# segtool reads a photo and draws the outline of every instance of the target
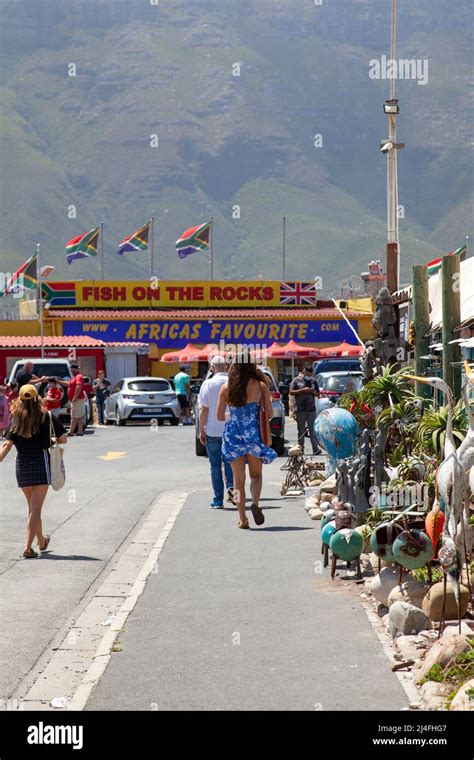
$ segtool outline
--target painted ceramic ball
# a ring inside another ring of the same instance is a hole
[[[335,522],[334,520],[327,523],[322,530],[321,534],[321,538],[323,543],[329,545],[330,538],[336,530]]]
[[[393,555],[392,546],[396,538],[404,530],[401,526],[391,521],[382,523],[374,529],[370,537],[370,545],[372,550],[377,557],[386,561],[391,562],[395,561]]]
[[[403,567],[411,570],[422,567],[429,563],[432,558],[434,549],[433,544],[427,534],[420,530],[416,529],[412,529],[407,531],[403,531],[394,541],[392,549],[395,561]]]
[[[334,520],[335,514],[335,513],[334,509],[329,509],[325,511],[321,520],[321,531],[327,523],[333,520]]]
[[[314,430],[321,445],[333,460],[343,459],[354,455],[358,430],[357,422],[353,415],[347,410],[336,407],[334,408],[324,409],[318,416],[314,424]]]
[[[361,535],[357,531],[350,529],[341,529],[333,534],[330,539],[329,545],[332,552],[341,559],[348,562],[357,558],[361,555],[363,548],[363,540]]]
[[[319,508],[324,512],[329,509],[331,508],[331,504],[329,501],[325,500],[326,501],[321,502]]]

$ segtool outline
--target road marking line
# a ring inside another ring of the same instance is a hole
[[[127,452],[121,451],[110,451],[105,455],[100,455],[96,458],[99,458],[105,461],[113,461],[118,459],[122,459],[127,456]]]
[[[68,631],[63,641],[35,680],[22,700],[25,709],[38,709],[37,684],[42,687],[44,696],[39,697],[45,709],[52,710],[49,703],[54,697],[61,696],[60,691],[72,696],[63,710],[83,710],[93,690],[104,673],[119,635],[146,586],[147,579],[156,569],[159,556],[182,508],[189,494],[182,492],[171,494],[169,492],[158,497],[147,514],[143,523],[125,551],[119,558],[106,577],[102,579],[97,591],[81,614],[81,627],[76,627],[76,632],[88,630],[88,614],[92,615],[98,599],[104,600],[104,593],[98,593],[105,584],[119,582],[130,586],[124,594],[122,604],[112,617],[112,623],[101,636],[98,644],[94,643],[94,648],[82,651],[84,663],[80,669],[76,666],[74,677],[69,666],[65,664],[69,657],[72,663],[78,651],[71,646],[70,639],[74,626]],[[133,549],[138,545],[143,547],[143,532],[145,524],[149,533],[149,552],[144,561],[137,566],[136,561],[141,558],[133,555]],[[44,672],[47,667],[53,672],[49,681],[45,683]],[[90,624],[91,629],[97,626],[97,615],[95,611],[95,624]],[[117,575],[126,577],[117,581]],[[135,560],[135,565],[129,561]]]

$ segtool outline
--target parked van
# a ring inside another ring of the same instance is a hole
[[[46,358],[38,357],[30,358],[26,357],[15,362],[9,376],[5,381],[8,385],[15,380],[16,375],[26,362],[30,362],[34,365],[33,374],[39,377],[55,377],[67,381],[72,377],[69,360],[65,358]],[[67,397],[67,389],[60,386],[63,391],[63,395],[59,414],[59,418],[63,425],[69,426],[70,422],[70,403]],[[86,400],[86,408],[84,420],[84,429],[91,419],[91,407],[89,397]],[[48,383],[44,383],[38,383],[36,386],[40,395],[44,397]],[[86,385],[90,382],[90,378],[84,378]]]

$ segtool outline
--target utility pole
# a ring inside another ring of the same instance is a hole
[[[213,252],[214,254],[213,247],[213,216],[210,220],[209,234],[209,238],[210,260],[210,278],[212,282],[214,279],[214,263]]]
[[[419,376],[423,376],[426,368],[426,360],[421,358],[429,353],[429,344],[430,340],[428,333],[430,328],[428,288],[428,274],[426,265],[417,265],[413,267],[412,292],[413,320],[415,331],[414,356],[415,375]],[[431,394],[430,386],[416,381],[415,390],[417,396],[425,398],[429,398]]]
[[[40,327],[41,355],[42,359],[44,356],[44,320],[43,313],[42,290],[41,263],[40,265],[40,243],[36,243],[36,255],[37,277],[37,304],[38,316]]]
[[[286,279],[286,218],[287,217],[283,216],[282,240],[282,278],[284,282]]]
[[[391,47],[392,77],[390,81],[390,99],[384,103],[384,110],[388,117],[388,140],[383,142],[388,146],[387,153],[387,241],[386,256],[387,286],[392,294],[399,288],[399,274],[400,270],[399,249],[398,204],[397,150],[405,145],[396,143],[397,135],[396,123],[399,107],[396,95],[396,76],[398,76],[397,51],[397,0],[391,0]],[[395,77],[393,67],[397,68]]]
[[[100,222],[100,230],[99,234],[100,240],[100,258],[101,278],[103,282],[105,279],[104,262],[104,223]]]
[[[150,220],[149,235],[149,254],[150,276],[150,281],[151,283],[154,273],[154,216],[151,216]]]

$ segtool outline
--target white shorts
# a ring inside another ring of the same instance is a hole
[[[71,419],[82,419],[84,416],[86,408],[86,398],[82,399],[78,399],[71,402]]]

